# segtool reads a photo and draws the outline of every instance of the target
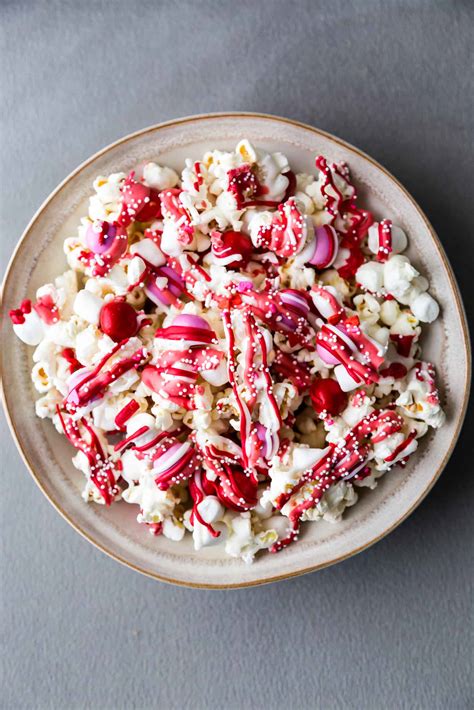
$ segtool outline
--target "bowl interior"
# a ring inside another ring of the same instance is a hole
[[[426,437],[406,469],[396,468],[382,479],[375,491],[363,491],[356,506],[348,510],[342,523],[306,524],[300,541],[277,555],[263,554],[251,566],[226,557],[221,545],[194,552],[189,535],[178,544],[161,537],[155,538],[135,522],[137,507],[119,503],[110,508],[83,503],[80,493],[84,477],[71,464],[72,449],[65,439],[55,432],[50,422],[35,418],[33,400],[37,398],[30,379],[31,351],[15,338],[5,318],[2,353],[3,388],[7,408],[19,449],[42,489],[58,509],[89,540],[119,560],[147,574],[178,583],[211,586],[240,586],[268,581],[330,564],[358,551],[379,539],[409,514],[433,484],[442,469],[454,445],[462,421],[469,385],[469,349],[466,325],[458,290],[444,252],[420,210],[400,185],[383,169],[362,153],[333,137],[287,120],[245,114],[188,118],[148,129],[110,146],[82,166],[59,187],[30,224],[11,264],[4,284],[3,315],[26,297],[32,297],[37,288],[67,268],[62,249],[63,239],[75,235],[79,218],[86,213],[88,198],[96,175],[129,170],[142,161],[153,160],[180,169],[186,156],[197,160],[209,148],[231,149],[243,136],[268,151],[284,151],[296,172],[313,172],[315,155],[321,153],[332,160],[347,160],[359,191],[359,203],[370,208],[378,217],[389,217],[409,234],[409,256],[430,281],[431,291],[441,304],[442,316],[428,329],[423,341],[423,356],[436,364],[448,421],[441,430]]]

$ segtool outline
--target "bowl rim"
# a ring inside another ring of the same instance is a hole
[[[240,111],[230,111],[190,115],[154,124],[121,137],[93,154],[67,175],[47,197],[36,211],[24,230],[8,262],[0,290],[0,304],[1,308],[18,250],[42,212],[57,194],[75,177],[98,158],[110,150],[139,136],[166,128],[206,120],[253,118],[288,124],[317,134],[356,154],[369,162],[392,180],[420,215],[435,244],[446,271],[455,298],[457,311],[460,317],[466,357],[465,390],[461,409],[457,416],[456,427],[448,449],[429,483],[407,512],[377,536],[348,553],[321,563],[290,572],[241,583],[196,583],[161,575],[141,567],[120,556],[96,540],[62,509],[61,505],[47,492],[22,446],[9,410],[2,374],[2,363],[0,359],[0,394],[8,425],[18,451],[27,469],[42,492],[51,504],[76,532],[97,548],[121,564],[152,579],[183,587],[203,589],[234,589],[258,586],[295,577],[329,567],[353,556],[377,543],[407,519],[431,490],[449,461],[459,437],[464,422],[469,398],[472,372],[471,346],[466,314],[456,277],[440,240],[424,212],[406,188],[381,164],[363,151],[344,140],[328,132],[297,120],[265,113]]]

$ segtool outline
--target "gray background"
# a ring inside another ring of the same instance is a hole
[[[438,485],[411,518],[373,549],[334,568],[273,586],[230,592],[193,591],[160,584],[125,569],[86,543],[56,514],[29,477],[4,426],[2,434],[0,503],[2,511],[2,708],[331,708],[467,708],[473,696],[469,647],[472,576],[470,572],[472,449],[467,422],[459,445]],[[405,184],[429,215],[449,254],[467,302],[472,299],[472,174],[467,163],[472,154],[472,57],[469,46],[474,17],[472,2],[306,2],[239,0],[232,2],[100,2],[6,2],[2,2],[2,130],[1,242],[2,270],[29,218],[56,184],[91,153],[125,134],[156,122],[193,113],[235,109],[275,113],[306,121],[351,141],[383,163]]]

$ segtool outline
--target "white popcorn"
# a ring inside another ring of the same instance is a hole
[[[396,255],[391,257],[382,265],[383,271],[383,282],[385,289],[397,299],[406,295],[409,292],[413,279],[420,274],[411,264],[408,258],[404,256]]]
[[[103,220],[111,222],[116,221],[121,211],[121,188],[126,177],[125,173],[117,173],[107,176],[109,177],[100,176],[95,180],[93,184],[96,194],[91,197],[89,203],[89,216],[92,221],[99,220]]]
[[[251,219],[248,226],[249,232],[252,242],[256,247],[260,246],[260,238],[259,233],[261,228],[270,226],[272,222],[273,218],[273,214],[268,211],[262,211],[254,214]]]
[[[174,517],[168,517],[164,519],[162,526],[163,536],[175,542],[182,540],[185,534],[185,528],[183,524]]]
[[[122,496],[125,501],[132,504],[137,504],[140,508],[140,512],[137,518],[138,522],[151,524],[163,522],[164,519],[172,515],[175,507],[179,500],[170,489],[166,491],[162,491],[156,484],[152,473],[147,472],[140,477],[138,484],[130,484],[128,488],[123,492]]]
[[[358,498],[357,494],[351,484],[342,481],[332,486],[322,497],[320,501],[312,508],[305,511],[301,520],[306,520],[315,521],[321,519],[333,523],[339,522],[346,508],[352,506],[357,502]],[[304,490],[305,494],[311,488],[311,484]],[[286,511],[286,505],[282,510],[283,515]]]
[[[384,265],[380,263],[371,261],[364,264],[359,267],[356,273],[356,281],[365,289],[373,293],[380,293],[384,286]]]
[[[53,375],[49,363],[44,361],[35,364],[32,370],[32,380],[34,385],[38,392],[43,393],[51,389],[53,382]]]
[[[398,318],[400,314],[400,309],[396,299],[388,300],[383,302],[380,308],[380,317],[382,321],[385,325],[390,326],[394,325]]]
[[[36,400],[35,407],[36,414],[40,419],[48,418],[52,419],[56,414],[56,407],[62,403],[63,397],[61,393],[56,389],[52,388],[43,396]]]
[[[402,392],[396,401],[405,416],[423,421],[433,428],[438,428],[444,423],[445,417],[440,405],[438,395],[433,378],[434,373],[427,363],[418,363],[408,374]]]
[[[328,173],[296,174],[295,201],[304,221],[299,253],[285,260],[262,248],[259,232],[265,227],[280,230],[272,202],[283,202],[288,188],[290,165],[282,153],[267,153],[244,139],[231,151],[210,150],[200,159],[186,159],[180,177],[174,169],[151,162],[136,167],[137,180],[156,191],[176,189],[179,209],[176,216],[171,208],[144,233],[142,223],[127,224],[128,249],[97,276],[86,234],[94,220],[116,221],[121,213],[125,172],[96,178],[87,214],[63,246],[70,269],[37,290],[38,311],[24,303],[13,313],[14,330],[24,342],[35,346],[31,378],[40,395],[36,402],[37,417],[50,418],[58,433],[63,431],[57,408],[78,425],[89,451],[117,477],[115,499],[138,506],[137,522],[150,526],[149,532],[178,543],[189,530],[196,550],[219,543],[229,555],[250,564],[259,550],[268,549],[289,533],[293,509],[315,494],[310,507],[301,512],[301,521],[339,521],[345,509],[356,502],[358,487],[374,488],[381,475],[416,451],[420,436],[444,423],[432,366],[421,361],[421,324],[435,321],[440,308],[428,291],[429,283],[402,253],[408,240],[402,228],[391,225],[391,249],[380,251],[379,222],[374,222],[360,244],[365,263],[346,281],[337,272],[350,255],[347,241],[330,269],[317,270],[308,261],[314,249],[314,227],[332,224],[342,237],[350,231],[355,190],[345,165],[328,162]],[[348,356],[374,370],[374,378],[352,377],[338,358],[326,363],[314,348],[322,325],[349,348]],[[214,230],[242,231],[257,249],[240,269],[215,256]],[[119,296],[136,310],[136,331],[132,313],[124,313],[124,340],[118,344],[100,329],[101,307]],[[342,481],[337,468],[325,492],[318,492],[318,462],[346,454],[353,442],[363,455]],[[313,386],[319,378],[335,378],[348,397],[343,412],[321,411]],[[376,438],[364,431],[358,444],[357,424],[386,407],[398,416],[398,430]],[[178,315],[201,316],[215,333],[208,345],[206,334],[181,338],[176,327],[167,335],[156,331],[173,326]],[[153,277],[158,288],[180,291],[182,287],[159,270],[170,265],[185,285],[186,292],[162,305],[151,303],[143,282]],[[104,505],[104,494],[91,477],[91,458],[79,449],[72,462],[85,476],[83,499]],[[177,465],[179,482],[163,492],[155,479]],[[263,202],[240,210],[233,189],[242,189],[244,198]],[[224,501],[239,496],[243,509],[258,501],[251,510],[233,510]],[[48,321],[51,300],[58,310],[58,322],[44,323],[38,312]],[[287,291],[284,309],[275,294],[284,289],[301,291],[299,298]],[[369,345],[359,343],[349,324],[358,324]],[[183,244],[182,223],[191,226],[191,244]],[[180,444],[160,460],[160,454],[174,438]],[[256,475],[253,493],[251,480],[241,477],[251,471]],[[240,168],[233,183],[229,171]],[[132,338],[126,336],[130,314]],[[307,317],[302,297],[309,303]],[[354,475],[364,469],[364,479]],[[231,332],[226,316],[230,312]]]
[[[285,156],[280,153],[275,153],[271,155],[267,154],[260,158],[258,162],[261,178],[261,182],[265,187],[267,191],[265,199],[279,201],[283,199],[289,183],[288,178],[281,173],[289,171],[289,166]]]
[[[160,191],[173,188],[179,183],[179,175],[172,169],[168,167],[159,165],[150,161],[143,167],[143,180],[145,185]]]
[[[255,533],[252,528],[252,523],[250,513],[242,513],[239,515],[234,515],[227,513],[225,519],[228,526],[228,535],[225,544],[226,553],[233,557],[241,557],[245,563],[250,564],[253,560],[255,555],[259,550],[268,548],[277,541],[278,535],[276,531],[272,529]]]

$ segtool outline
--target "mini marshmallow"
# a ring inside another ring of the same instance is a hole
[[[205,523],[212,525],[222,518],[224,512],[224,508],[216,496],[208,495],[197,505],[198,513]],[[211,534],[206,526],[199,522],[197,516],[194,517],[193,532],[194,549],[199,550],[203,547],[219,542],[219,538],[214,538]]]
[[[391,254],[398,254],[402,252],[406,249],[408,241],[405,232],[399,227],[392,224],[391,229]],[[379,250],[379,223],[375,223],[368,229],[368,247],[372,253],[377,254]]]
[[[344,392],[348,392],[353,390],[360,386],[360,381],[356,381],[348,372],[346,368],[342,365],[339,365],[334,368],[334,373],[339,384],[341,388]]]
[[[439,304],[434,300],[430,294],[424,292],[420,294],[411,302],[410,307],[414,315],[419,321],[429,323],[433,322],[439,315]]]
[[[144,261],[149,263],[156,267],[163,266],[166,262],[166,258],[162,252],[152,239],[146,238],[130,247],[130,252],[134,255],[141,257]]]
[[[97,296],[86,289],[82,289],[77,294],[74,301],[73,309],[76,315],[91,324],[98,325],[100,317],[100,312],[104,302]]]
[[[128,265],[127,274],[127,279],[130,285],[134,285],[139,283],[146,269],[145,261],[139,256],[134,256],[130,261]]]
[[[24,323],[13,324],[13,329],[16,335],[27,345],[39,345],[45,334],[45,327],[43,322],[35,311],[31,309],[31,313],[24,314]]]

